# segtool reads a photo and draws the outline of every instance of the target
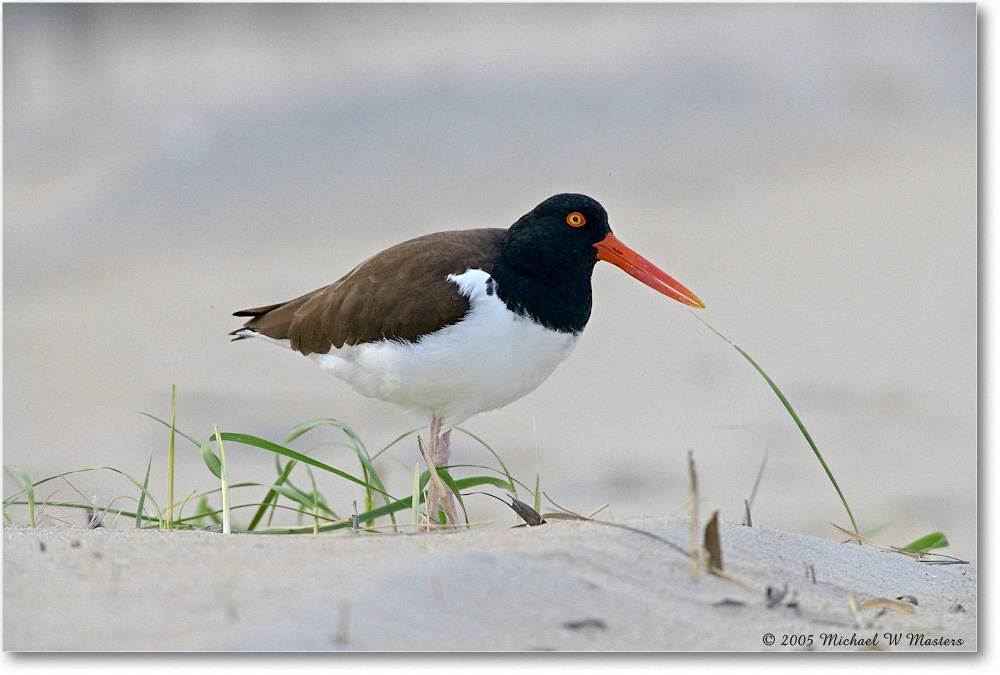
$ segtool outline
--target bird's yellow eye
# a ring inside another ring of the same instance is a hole
[[[574,212],[567,215],[566,220],[567,224],[573,227],[580,227],[584,225],[586,221],[582,214],[578,212]]]

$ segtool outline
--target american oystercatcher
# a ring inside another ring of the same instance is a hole
[[[699,308],[705,306],[692,292],[620,242],[611,232],[606,211],[595,199],[578,194],[561,194],[548,198],[507,229],[478,229],[440,232],[405,241],[371,257],[336,282],[290,301],[236,312],[235,316],[251,318],[232,334],[237,339],[257,337],[307,355],[363,395],[393,403],[422,414],[430,423],[429,453],[436,467],[448,465],[450,429],[478,413],[500,408],[535,390],[573,350],[590,316],[592,304],[591,276],[597,260],[609,261],[657,291],[684,304]],[[431,482],[427,513],[436,515],[440,497],[452,500],[451,494],[438,495]]]

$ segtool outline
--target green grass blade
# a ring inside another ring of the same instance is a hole
[[[195,523],[206,519],[217,525],[221,522],[217,511],[211,509],[208,503],[207,496],[202,496],[198,503],[194,516],[192,516],[192,519]]]
[[[509,492],[512,487],[510,483],[498,478],[486,476],[479,476],[452,480],[449,484],[456,493],[474,487],[489,484]],[[390,502],[371,511],[359,514],[359,521],[374,520],[413,506],[412,496]],[[313,527],[308,527],[261,531],[261,533],[272,534],[291,534],[312,533]],[[352,527],[351,519],[346,519],[336,523],[319,527],[319,532],[325,532]],[[421,503],[423,500],[423,488],[430,478],[428,470],[424,470],[420,478],[420,487],[418,491]]]
[[[207,467],[214,476],[221,479],[222,475],[222,471],[221,462],[218,456],[211,450],[211,439],[203,444],[201,444],[201,455]]]
[[[23,470],[16,466],[8,465],[9,469],[15,473],[21,481],[24,487],[29,514],[29,525],[35,527],[35,498],[34,485],[28,476]]]
[[[452,491],[455,497],[455,498],[462,510],[465,523],[468,524],[468,517],[466,508],[461,494],[456,484],[455,480],[450,474],[446,467],[439,467],[437,470],[442,479]]]
[[[852,523],[855,533],[859,533],[859,529],[845,497],[832,473],[813,440],[799,417],[787,399],[775,383],[750,355],[732,341],[723,335],[700,317],[692,312],[690,313],[714,333],[737,350],[754,368],[764,379],[779,399],[796,424],[814,453],[836,491]]]
[[[270,489],[303,507],[312,509],[316,501],[316,497],[299,489],[291,487],[287,485],[280,485],[272,484]],[[335,516],[329,509],[325,509],[330,515]],[[323,508],[321,504],[318,508]]]
[[[201,442],[196,439],[192,436],[185,433],[173,426],[175,433],[180,435],[197,447],[201,447]],[[143,412],[139,413],[169,428],[172,428],[171,423],[148,413]]]
[[[457,482],[450,474],[447,467],[436,467],[436,470],[442,482],[450,488],[455,497],[462,509],[466,524],[468,524],[468,518],[466,509]],[[429,519],[433,522],[447,522],[440,517],[444,514],[443,506],[439,506],[439,513],[429,514]],[[427,476],[427,480],[421,480],[421,488],[424,487],[431,477],[428,471]]]
[[[319,521],[318,516],[320,500],[319,497],[319,493],[312,470],[306,467],[307,474],[310,479],[312,490],[311,494],[310,507],[312,511],[313,517],[314,534],[318,534]]]
[[[152,459],[152,454],[151,452],[149,459],[145,476],[142,488],[140,492],[140,496],[136,510],[135,525],[137,529],[141,529],[144,515],[144,504],[146,496],[148,492],[148,485],[150,474]],[[169,512],[169,503],[168,505],[168,514]]]
[[[515,498],[517,497],[515,482],[505,464],[498,454],[493,450],[491,446],[478,436],[461,427],[456,427],[457,430],[467,435],[477,441],[485,448],[496,458],[508,480],[509,483],[512,487],[512,493]]]
[[[155,499],[145,483],[141,483],[136,479],[130,475],[122,471],[109,467],[99,467],[97,468],[108,470],[116,473],[122,476],[138,487],[141,493],[140,499],[143,501],[148,500],[157,513],[156,519],[143,516],[143,520],[157,521],[160,527],[163,527],[162,514]]]
[[[273,514],[279,492],[272,487],[267,494],[252,518],[247,530],[253,532],[266,512],[270,509]],[[280,455],[276,454],[275,457],[276,463],[279,469],[279,476],[273,485],[282,486],[287,480],[289,475],[294,467],[298,462],[294,459],[289,461],[282,470],[279,459]]]
[[[450,484],[453,490],[457,492],[470,488],[489,484],[509,492],[513,493],[514,489],[513,482],[505,481],[499,478],[488,476],[476,476],[456,479]]]
[[[498,477],[486,476],[476,476],[457,479],[454,479],[449,475],[447,479],[449,487],[456,492],[470,488],[485,485],[492,485],[508,492],[513,492],[513,484]],[[421,493],[425,490],[430,478],[429,472],[425,469],[420,476],[420,482],[419,486]],[[442,480],[446,480],[441,473]]]
[[[379,451],[372,456],[373,461],[383,454],[389,449],[404,439],[420,431],[420,429],[413,429],[401,435],[391,442],[384,447]]]
[[[949,543],[944,533],[940,532],[935,532],[923,536],[903,547],[903,549],[919,553],[925,553],[935,548],[940,548],[947,547]]]
[[[197,496],[197,492],[193,489],[185,498],[181,500],[180,504],[177,510],[176,516],[175,516],[178,522],[182,519],[182,515],[185,507],[189,500]]]
[[[365,510],[371,510],[375,504],[375,493],[388,494],[384,484],[374,466],[373,461],[363,441],[351,427],[343,422],[334,418],[324,418],[304,423],[295,428],[285,440],[285,444],[320,426],[329,426],[339,429],[347,436],[351,443],[351,447],[362,466],[363,479],[366,485],[365,494]],[[396,523],[394,513],[391,517],[395,529]],[[374,523],[367,523],[370,528]]]
[[[334,418],[322,418],[303,423],[294,428],[288,437],[284,440],[284,444],[287,444],[311,430],[321,426],[331,426],[340,429],[351,441],[355,447],[360,448],[367,455],[367,450],[362,440],[350,426],[343,422]]]
[[[167,521],[166,525],[168,530],[172,530],[174,494],[174,477],[175,455],[176,421],[176,407],[177,391],[176,384],[172,384],[171,418],[170,423],[170,432],[168,450],[167,479]],[[139,511],[142,511],[140,503]]]
[[[272,442],[247,434],[227,432],[223,432],[220,437],[226,441],[230,441],[255,447],[287,457],[312,466],[341,477],[365,488],[371,486],[364,481],[350,474],[323,463],[308,456]],[[383,495],[391,499],[391,495],[383,491]]]

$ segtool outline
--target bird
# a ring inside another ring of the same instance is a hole
[[[429,425],[429,470],[449,465],[451,430],[476,414],[504,407],[533,391],[571,354],[592,314],[592,273],[598,261],[610,262],[659,293],[696,309],[705,306],[691,291],[625,245],[612,233],[607,212],[596,199],[580,194],[561,193],[546,199],[507,228],[453,230],[427,234],[395,245],[365,260],[334,283],[284,302],[234,312],[234,316],[248,318],[243,326],[229,334],[236,340],[257,338],[304,354],[366,397],[390,402],[421,415]],[[436,517],[442,499],[447,523],[454,511],[450,489],[439,495],[433,480],[428,489],[426,518]]]

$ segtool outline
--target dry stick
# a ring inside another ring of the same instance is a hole
[[[513,510],[520,520],[525,521],[513,527],[521,527],[525,525],[532,527],[538,526],[547,523],[540,513],[527,504],[511,496],[511,503],[506,502],[501,498],[493,494],[485,492],[473,492],[465,494],[479,494],[489,496],[497,500],[506,505]]]
[[[708,568],[710,572],[717,570],[721,572],[724,570],[718,519],[719,512],[716,509],[713,513],[705,529],[704,542],[704,547],[708,554]]]
[[[851,538],[861,543],[883,551],[892,552],[897,552],[903,555],[915,559],[920,557],[918,553],[896,549],[892,547],[883,546],[875,543],[859,534],[852,532],[833,523],[830,523],[834,528]]]
[[[451,526],[457,526],[458,520],[450,502],[445,496],[444,486],[437,472],[436,467],[420,436],[418,436],[418,445],[428,467],[431,480],[440,497],[441,505]],[[427,514],[429,524],[433,522],[431,513]]]
[[[855,622],[855,626],[859,628],[863,626],[859,612],[859,607],[855,595],[852,591],[848,591],[845,597],[849,612],[850,612]]]
[[[689,450],[688,455],[689,481],[689,502],[688,506],[689,518],[690,551],[691,565],[691,578],[696,581],[699,577],[700,565],[700,548],[698,532],[698,517],[697,476],[693,456],[693,451]]]
[[[596,520],[591,516],[585,516],[568,510],[554,502],[548,495],[543,493],[544,495],[553,505],[562,510],[562,513],[548,513],[540,514],[545,518],[567,520],[577,520],[620,529],[646,536],[662,543],[673,549],[682,555],[688,555],[688,552],[681,546],[665,538],[645,530],[614,522]]]
[[[745,500],[746,518],[746,524],[748,527],[752,527],[751,515],[751,507],[754,500],[762,478],[766,464],[768,454],[766,449],[765,449],[758,472],[751,490],[749,498]]]
[[[420,473],[418,464],[415,464],[411,501],[412,519],[412,529],[413,533],[417,533],[419,529],[419,517],[418,513],[419,505],[419,479]]]
[[[215,439],[219,450],[220,466],[220,475],[222,499],[222,532],[225,534],[231,534],[230,510],[228,500],[228,481],[227,468],[221,436],[218,426],[215,424]]]
[[[912,604],[903,601],[884,598],[871,598],[860,604],[860,609],[876,608],[909,615],[915,613],[916,609]]]

